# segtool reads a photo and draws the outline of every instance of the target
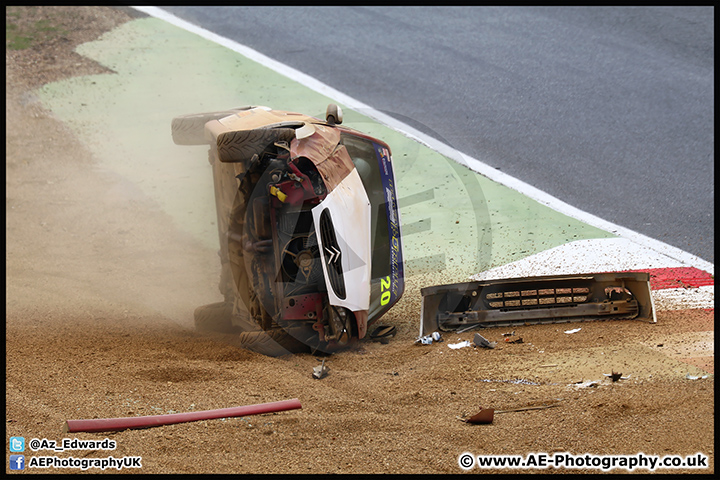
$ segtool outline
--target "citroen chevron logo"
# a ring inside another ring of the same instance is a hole
[[[327,261],[328,264],[336,263],[340,256],[341,252],[335,247],[334,246],[330,246],[325,248],[326,254],[330,257]]]

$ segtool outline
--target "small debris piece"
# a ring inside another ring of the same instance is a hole
[[[580,331],[582,329],[580,328],[575,328],[577,329],[568,330],[563,333],[569,334],[572,334]]]
[[[452,349],[457,349],[471,346],[471,343],[468,341],[467,340],[454,344],[448,344],[448,347]]]
[[[476,333],[474,339],[474,344],[481,347],[485,348],[494,349],[497,344],[497,342],[491,342],[489,341],[478,333]]]
[[[695,376],[689,375],[691,374],[686,374],[686,378],[689,380],[692,380],[705,379],[709,377],[709,375]]]
[[[458,417],[461,421],[466,423],[475,424],[490,424],[493,422],[495,409],[489,408],[485,409],[481,407],[479,412],[469,418],[465,419]]]
[[[535,385],[541,385],[538,383],[534,382],[524,379],[517,378],[519,379],[502,379],[498,380],[488,379],[479,379],[476,381],[487,382],[494,382],[514,384]]]
[[[602,374],[605,376],[612,379],[613,382],[616,382],[620,380],[620,379],[625,380],[629,379],[631,377],[629,376],[624,377],[623,378],[622,373],[617,373],[613,371],[612,372],[611,374]]]
[[[515,336],[515,334],[516,334],[514,330],[511,332],[503,333],[502,336],[504,337]]]
[[[320,379],[324,377],[328,374],[329,370],[329,368],[325,366],[325,359],[323,359],[321,365],[313,368],[313,372],[312,376],[317,379]]]
[[[429,345],[433,343],[433,341],[442,342],[443,340],[439,332],[434,332],[428,335],[418,337],[415,341],[416,344]]]
[[[505,342],[512,344],[520,343],[524,343],[522,337],[520,337],[514,340],[510,340],[509,338],[505,338]]]
[[[430,335],[425,335],[427,336],[418,337],[415,342],[417,344],[425,345],[429,345],[433,343],[432,336]]]
[[[594,380],[589,380],[591,381],[587,381],[583,382],[584,381],[577,382],[573,384],[572,385],[577,388],[594,388],[599,386],[599,385],[598,381]]]
[[[558,405],[556,404],[549,404],[551,405],[536,406],[524,407],[512,409],[504,410],[499,410],[494,413],[504,413],[517,412],[533,410],[538,410],[556,407]]]
[[[480,324],[474,324],[457,331],[458,334],[466,332],[471,330],[483,326]]]

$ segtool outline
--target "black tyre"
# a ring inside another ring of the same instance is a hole
[[[292,336],[281,328],[273,328],[265,331],[246,331],[241,333],[239,339],[242,347],[255,352],[274,357],[297,353],[308,353],[311,349],[306,345]]]
[[[221,162],[244,162],[249,161],[255,153],[260,156],[267,149],[273,147],[274,143],[279,142],[285,142],[289,143],[295,136],[295,128],[260,128],[252,130],[233,131],[222,133],[217,137],[217,151],[218,157]]]
[[[195,309],[194,314],[194,318],[195,326],[198,331],[207,332],[232,333],[236,330],[232,325],[231,319],[232,311],[232,302],[219,302],[201,306]]]
[[[175,144],[180,145],[204,145],[208,143],[204,135],[204,126],[208,121],[220,119],[234,114],[238,112],[254,108],[252,105],[223,111],[210,112],[197,114],[184,115],[173,118],[171,125],[172,137]]]

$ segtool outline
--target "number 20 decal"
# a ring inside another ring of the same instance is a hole
[[[391,296],[390,288],[391,284],[390,280],[390,276],[381,279],[381,305],[386,305],[389,303]]]

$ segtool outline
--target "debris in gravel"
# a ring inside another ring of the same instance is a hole
[[[611,374],[604,374],[604,375],[612,380],[612,382],[616,382],[620,380],[621,379],[627,379],[630,377],[623,377],[621,373],[616,372],[612,371]]]
[[[439,332],[434,332],[428,335],[418,337],[415,341],[416,344],[429,345],[435,342],[442,342],[443,338]]]
[[[495,409],[491,408],[486,408],[480,407],[480,409],[477,413],[466,419],[458,417],[461,421],[466,423],[475,424],[489,424],[493,422]]]
[[[312,376],[317,379],[321,379],[325,377],[329,372],[329,368],[325,366],[325,359],[323,359],[321,365],[314,367],[313,370]]]
[[[488,340],[478,333],[476,333],[474,337],[474,344],[478,346],[483,348],[494,349],[497,344],[497,342],[492,342]]]

